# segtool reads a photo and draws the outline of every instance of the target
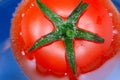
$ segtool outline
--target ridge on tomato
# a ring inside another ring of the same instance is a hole
[[[12,39],[15,41],[12,41],[12,45],[14,49],[13,51],[14,51],[16,55],[21,55],[21,58],[31,60],[29,59],[34,59],[36,64],[37,72],[38,70],[41,75],[41,72],[46,74],[49,73],[54,75],[55,74],[65,74],[67,71],[68,75],[72,74],[71,71],[70,67],[71,67],[73,72],[74,73],[78,75],[84,73],[94,70],[101,66],[105,61],[115,54],[117,50],[110,46],[115,45],[118,43],[118,38],[116,42],[115,34],[113,34],[113,22],[111,16],[109,16],[108,11],[99,0],[84,0],[83,3],[86,3],[90,5],[86,8],[84,8],[85,10],[81,15],[77,14],[77,18],[73,14],[73,18],[70,19],[70,22],[74,21],[75,18],[75,24],[70,25],[66,23],[72,13],[76,15],[76,13],[73,13],[80,0],[57,0],[59,1],[53,0],[37,0],[37,4],[35,0],[31,0],[27,2],[24,1],[23,7],[19,7],[21,8],[16,12],[18,13],[13,20],[13,23],[11,31]],[[55,17],[53,21],[45,14],[49,15],[53,15],[53,12],[52,14],[53,11],[55,15],[58,15],[59,19]],[[45,8],[48,10],[50,9],[52,12],[50,13],[45,10],[47,12],[46,13],[42,10],[40,5],[42,5],[42,7],[46,6],[49,8]],[[49,35],[50,39],[46,38],[44,41],[45,36],[50,34],[54,32],[55,32],[54,36],[50,36]],[[26,57],[24,57],[20,54],[18,53],[21,53],[22,50],[24,52]],[[61,27],[64,26],[63,28],[58,29],[58,33],[56,27]],[[42,43],[42,47],[38,47],[41,45],[38,43]],[[60,23],[61,24],[56,26],[56,23]],[[81,39],[81,35],[77,34],[85,34],[85,36],[82,35]],[[104,39],[104,44],[99,42],[103,42],[103,38]],[[66,53],[70,53],[70,55],[66,55]],[[77,29],[81,30],[81,32],[80,33]],[[62,31],[59,36],[59,31]],[[95,40],[101,40],[96,42]],[[110,51],[111,47],[113,49]],[[76,10],[79,12],[80,8],[79,10]],[[38,41],[42,39],[42,41]],[[72,55],[71,57],[71,53],[72,51]],[[92,38],[89,37],[92,36]],[[68,4],[70,5],[65,5]],[[93,39],[92,41],[90,40]]]

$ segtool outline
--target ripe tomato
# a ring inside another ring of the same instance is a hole
[[[55,26],[53,24],[43,13],[39,8],[37,5],[35,0],[24,0],[22,2],[17,10],[12,22],[11,36],[12,46],[13,51],[15,56],[19,63],[22,63],[22,68],[23,66],[24,71],[29,72],[29,69],[32,73],[33,71],[37,71],[40,73],[36,74],[37,76],[50,75],[60,77],[61,74],[66,74],[68,66],[68,65],[65,58],[65,46],[63,41],[61,40],[56,41],[48,45],[42,47],[35,50],[29,54],[28,51],[31,46],[40,38],[41,38],[46,35],[55,30]],[[88,2],[89,6],[84,13],[79,19],[76,26],[78,28],[89,31],[96,34],[100,36],[105,39],[104,43],[98,43],[84,40],[76,39],[75,39],[73,44],[74,46],[76,62],[77,73],[78,75],[92,71],[100,67],[102,64],[115,55],[118,49],[120,44],[118,40],[119,40],[119,32],[120,28],[118,27],[120,24],[120,15],[118,18],[118,12],[114,10],[114,9],[113,5],[109,6],[111,4],[109,0],[103,1],[105,0],[84,0],[84,2]],[[43,3],[52,10],[63,19],[66,20],[69,15],[73,11],[80,1],[81,0],[74,0],[68,1],[70,0],[57,0],[59,1],[53,0],[41,0],[42,4]],[[26,73],[30,76],[33,75],[30,73]]]

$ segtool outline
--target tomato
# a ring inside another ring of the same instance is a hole
[[[16,14],[13,19],[12,24],[11,35],[12,47],[14,54],[17,58],[18,62],[23,64],[22,65],[23,69],[27,69],[24,71],[28,71],[31,69],[37,71],[38,71],[38,76],[42,74],[42,76],[45,75],[53,75],[58,77],[63,76],[68,76],[62,74],[67,74],[67,73],[68,69],[68,64],[66,60],[65,49],[65,45],[63,40],[59,40],[55,41],[54,42],[39,48],[30,53],[28,53],[28,51],[33,44],[39,39],[48,34],[54,31],[55,31],[55,27],[53,24],[44,14],[39,8],[35,0],[25,0],[19,5],[21,6],[17,9]],[[76,26],[77,28],[92,32],[98,35],[103,38],[105,39],[104,43],[100,43],[79,39],[74,39],[73,46],[74,44],[75,56],[76,65],[77,73],[78,75],[86,73],[94,70],[98,68],[102,65],[109,59],[115,55],[119,47],[118,46],[120,45],[119,40],[119,29],[118,25],[120,25],[120,19],[117,19],[117,17],[115,17],[117,13],[117,11],[112,12],[113,6],[110,8],[108,8],[108,4],[104,4],[107,2],[111,3],[107,0],[104,3],[103,0],[84,0],[85,3],[86,1],[89,5],[85,12],[83,14],[79,19]],[[43,3],[59,16],[65,21],[81,0],[70,0],[72,1],[66,0],[57,0],[59,1],[53,0],[41,0],[42,4]],[[33,75],[31,74],[29,73],[29,75]],[[27,68],[24,67],[28,66],[27,67]],[[70,73],[68,73],[68,74],[72,74]]]

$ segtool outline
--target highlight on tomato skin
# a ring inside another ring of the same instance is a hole
[[[38,80],[39,77],[42,80],[46,80],[50,78],[50,79],[54,80],[64,80],[69,78],[67,77],[71,77],[69,79],[73,80],[74,78],[73,74],[70,71],[70,67],[68,70],[68,65],[66,61],[66,57],[65,52],[66,54],[64,42],[61,40],[59,40],[37,49],[29,54],[28,51],[33,44],[40,38],[41,38],[46,35],[55,30],[55,26],[53,24],[43,13],[39,8],[35,0],[25,0],[23,1],[22,1],[18,8],[12,21],[11,36],[12,47],[15,57],[25,73],[26,74],[33,80]],[[120,33],[120,26],[119,28],[120,22],[120,18],[119,14],[112,4],[109,0],[104,1],[102,0],[95,0],[97,1],[91,0],[84,0],[84,2],[88,2],[89,6],[82,16],[80,16],[79,20],[77,23],[76,27],[80,29],[86,30],[96,34],[104,38],[105,40],[104,44],[92,42],[81,39],[75,39],[73,43],[74,43],[74,47],[75,53],[76,63],[77,75],[80,76],[81,74],[85,74],[96,70],[106,62],[117,54],[120,44],[119,39],[120,41],[120,36],[119,31]],[[69,15],[73,11],[80,1],[81,0],[70,0],[72,1],[66,0],[58,0],[57,2],[54,0],[39,0],[47,6],[52,10],[64,20],[66,20]],[[70,5],[65,5],[68,4]]]

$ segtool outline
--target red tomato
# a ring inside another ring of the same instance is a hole
[[[43,73],[46,75],[50,74],[51,75],[65,74],[67,71],[67,63],[65,57],[65,46],[63,41],[62,40],[56,41],[48,45],[41,48],[36,49],[36,50],[29,54],[28,49],[40,38],[55,30],[55,27],[51,22],[42,12],[38,7],[35,1],[35,0],[25,0],[19,5],[21,6],[17,9],[15,17],[13,19],[11,33],[12,46],[14,53],[17,58],[19,63],[22,63],[23,69],[27,69],[24,71],[29,71],[29,69],[32,69],[36,67],[36,68],[39,73],[39,75],[37,74],[38,76],[42,74]],[[99,35],[100,36],[105,39],[105,43],[97,43],[89,41],[75,39],[74,42],[75,58],[76,56],[77,74],[81,74],[89,72],[98,68],[106,61],[110,58],[115,55],[117,50],[118,50],[119,41],[119,29],[118,25],[120,25],[120,19],[118,19],[117,18],[115,14],[117,14],[117,12],[113,11],[113,7],[112,5],[109,9],[107,2],[109,2],[110,6],[112,4],[107,0],[103,2],[105,0],[84,0],[84,2],[88,2],[89,6],[82,16],[80,18],[76,26],[77,27],[94,33]],[[41,2],[42,2],[57,14],[62,18],[65,20],[75,8],[81,0],[41,0]],[[32,60],[36,60],[32,62],[31,63]],[[27,68],[24,67],[28,66],[27,67]],[[33,63],[32,65],[30,64]]]

